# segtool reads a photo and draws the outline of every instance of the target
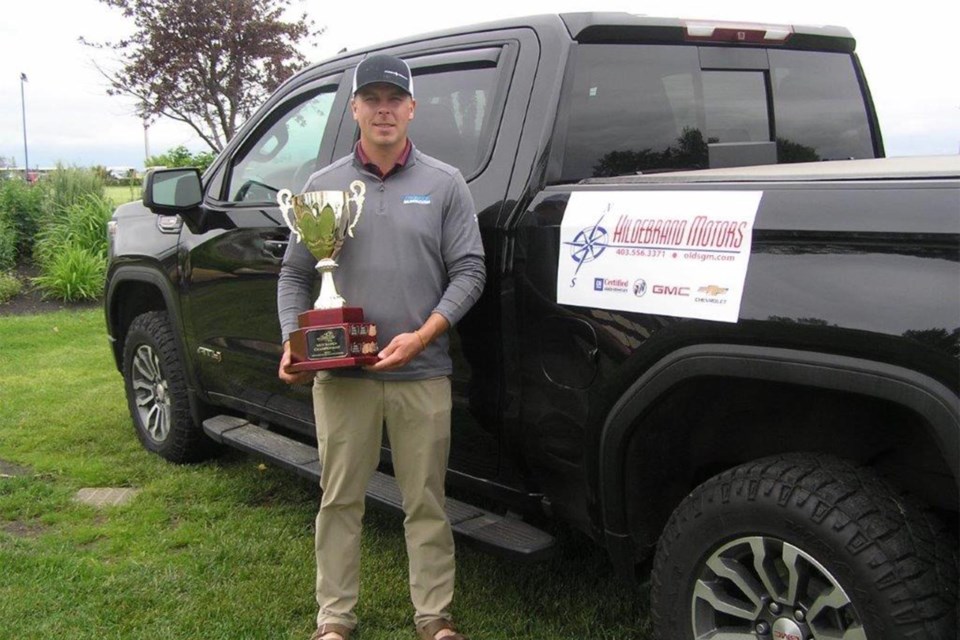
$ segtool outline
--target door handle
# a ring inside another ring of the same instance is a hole
[[[286,251],[287,246],[290,242],[287,240],[265,240],[264,242],[265,252],[273,256],[282,258]]]

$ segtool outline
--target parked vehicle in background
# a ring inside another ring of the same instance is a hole
[[[447,508],[456,534],[485,548],[532,560],[551,552],[553,537],[508,513],[548,515],[583,531],[608,551],[615,567],[630,580],[653,561],[653,610],[659,635],[667,638],[954,638],[956,626],[960,317],[960,168],[956,159],[885,161],[876,117],[850,34],[842,28],[728,24],[590,13],[518,19],[422,36],[343,55],[301,71],[275,93],[204,173],[186,169],[155,171],[146,180],[144,202],[121,206],[114,216],[105,308],[108,332],[138,435],[146,448],[178,463],[203,458],[218,442],[259,454],[306,477],[319,478],[309,389],[287,387],[276,376],[281,349],[276,307],[276,280],[289,235],[275,202],[279,189],[300,190],[312,171],[351,151],[358,135],[348,108],[353,68],[374,50],[406,58],[416,78],[417,114],[409,134],[421,150],[461,169],[475,200],[487,258],[487,288],[480,302],[451,334],[455,404],[449,482],[501,505],[492,511],[451,499]],[[400,510],[385,447],[383,471],[371,483],[370,500]]]

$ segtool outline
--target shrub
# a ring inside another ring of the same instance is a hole
[[[17,250],[17,237],[16,230],[6,217],[0,215],[0,271],[11,269],[16,264]]]
[[[106,270],[106,261],[103,256],[96,254],[85,248],[71,245],[51,258],[43,267],[41,275],[32,280],[41,290],[44,298],[55,297],[64,301],[93,300],[98,298],[102,295]]]
[[[18,259],[22,259],[32,254],[35,238],[40,227],[44,215],[47,190],[47,183],[43,181],[31,185],[18,178],[14,178],[0,182],[0,218],[6,219],[14,229],[16,234],[16,250]]]
[[[33,255],[41,270],[41,275],[33,279],[44,297],[56,297],[67,301],[98,298],[102,293],[107,262],[107,248],[106,225],[112,214],[112,205],[103,198],[87,194],[81,200],[62,209],[39,234]]]
[[[216,157],[214,153],[209,151],[202,151],[192,155],[185,146],[181,145],[180,146],[170,149],[165,153],[157,156],[150,156],[146,161],[146,167],[158,167],[160,166],[168,168],[187,167],[197,167],[202,173],[206,170]]]
[[[0,304],[4,303],[20,293],[22,289],[22,283],[13,273],[0,273]]]
[[[58,164],[56,169],[46,178],[48,185],[49,194],[47,210],[55,215],[65,209],[84,200],[86,196],[104,197],[104,184],[102,178],[93,170],[74,167],[68,167]]]
[[[112,204],[104,198],[87,194],[78,201],[60,210],[46,225],[41,231],[37,239],[34,254],[35,261],[39,263],[42,269],[67,248],[72,247],[81,248],[106,261],[107,251],[106,225],[112,214]]]

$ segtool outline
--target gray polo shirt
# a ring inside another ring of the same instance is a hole
[[[367,321],[377,323],[379,345],[383,349],[396,335],[417,330],[433,312],[441,313],[453,327],[479,298],[485,282],[484,255],[472,196],[459,170],[413,149],[405,165],[383,180],[362,166],[354,153],[339,160],[309,177],[303,192],[328,189],[347,190],[352,180],[361,179],[366,185],[365,201],[353,237],[346,238],[333,275],[338,291],[348,306],[362,307]],[[312,307],[314,282],[318,278],[315,257],[292,234],[280,271],[278,287],[278,309],[284,342],[298,326],[296,315]],[[339,369],[336,374],[387,380],[416,380],[452,374],[452,364],[448,351],[449,339],[445,333],[403,368],[376,374],[359,369]]]

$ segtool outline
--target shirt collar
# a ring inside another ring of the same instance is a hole
[[[394,174],[406,165],[410,157],[413,147],[411,142],[408,137],[404,148],[393,167],[384,174],[381,171],[378,165],[371,161],[369,157],[362,148],[360,141],[355,144],[355,157],[363,167],[381,179],[384,180]]]

